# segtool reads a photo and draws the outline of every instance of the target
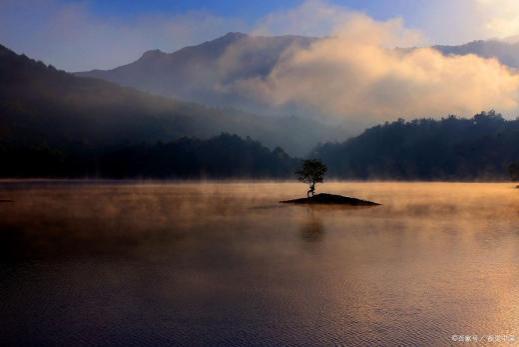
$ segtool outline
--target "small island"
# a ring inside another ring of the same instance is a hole
[[[324,176],[327,171],[327,166],[317,159],[304,160],[301,169],[296,172],[299,181],[309,184],[309,188],[306,198],[302,198],[290,200],[280,201],[280,203],[307,204],[337,205],[360,206],[380,206],[381,204],[365,200],[333,194],[322,193],[315,195],[315,187],[317,183],[322,183],[324,180]]]
[[[379,206],[380,204],[374,202],[353,198],[340,195],[322,193],[309,197],[283,201],[281,203],[306,204],[335,204],[339,205],[360,206]]]

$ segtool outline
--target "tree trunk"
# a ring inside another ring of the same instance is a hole
[[[315,194],[315,183],[311,183],[313,184],[310,184],[310,188],[307,193],[307,197],[309,198],[314,196]]]

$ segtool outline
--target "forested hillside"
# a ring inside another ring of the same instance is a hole
[[[292,158],[280,148],[270,150],[259,143],[250,139],[243,139],[235,135],[224,134],[207,140],[191,138],[182,138],[166,143],[117,145],[94,149],[83,146],[55,147],[44,146],[24,147],[13,145],[0,145],[0,177],[119,178],[166,178],[171,179],[204,178],[286,178],[291,177],[299,161]]]
[[[329,143],[318,146],[313,155],[322,159],[330,168],[330,174],[338,178],[361,179],[447,180],[498,179],[508,178],[509,167],[513,163],[519,161],[519,120],[506,120],[500,115],[492,111],[479,114],[470,119],[459,118],[452,116],[440,120],[424,119],[409,121],[400,120],[370,128],[360,135],[341,143]]]
[[[232,110],[224,111],[158,97],[100,80],[76,77],[13,52],[0,46],[0,177],[155,177],[168,178],[285,177],[293,171],[295,161],[279,148],[272,150],[249,138],[243,139],[236,135],[217,135],[223,132],[231,132],[266,140],[273,148],[278,140],[286,144],[292,140],[284,135],[287,126],[277,120],[267,119]]]

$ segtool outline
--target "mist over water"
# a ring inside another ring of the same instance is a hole
[[[295,183],[180,183],[1,181],[0,198],[13,201],[0,204],[0,344],[119,345],[163,344],[186,345],[268,345],[340,345],[442,345],[451,343],[451,335],[519,335],[519,193],[512,184],[338,182],[321,185],[317,190],[371,200],[384,205],[372,208],[316,207],[284,205],[277,201],[303,196],[306,186]]]

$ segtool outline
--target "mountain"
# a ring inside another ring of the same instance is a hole
[[[266,106],[258,104],[253,99],[238,95],[226,88],[235,81],[253,77],[262,78],[269,74],[284,51],[290,46],[306,47],[318,39],[309,37],[291,36],[276,36],[272,37],[252,36],[241,33],[229,33],[224,36],[195,46],[186,47],[172,53],[165,53],[159,50],[153,50],[144,53],[141,58],[134,62],[111,70],[97,70],[76,73],[77,76],[98,78],[163,96],[181,98],[215,106],[229,105],[255,112],[259,110],[266,112]]]
[[[453,116],[439,120],[423,119],[407,122],[402,120],[373,127],[358,136],[341,143],[329,143],[318,146],[312,156],[319,158],[329,166],[331,176],[338,178],[359,179],[445,180],[509,179],[509,169],[514,162],[519,162],[519,120],[505,120],[501,115],[492,112],[479,114],[470,119],[457,118]]]
[[[315,122],[294,117],[263,117],[227,108],[212,108],[193,103],[182,102],[146,93],[98,79],[77,77],[13,52],[0,45],[0,136],[2,142],[55,145],[76,143],[85,144],[93,148],[128,143],[170,141],[183,136],[192,136],[204,139],[226,132],[259,140],[272,148],[280,146],[295,154],[303,154],[328,135],[334,133],[335,129],[325,127]]]
[[[461,45],[453,46],[439,45],[433,47],[436,49],[447,55],[461,55],[474,54],[484,58],[496,58],[503,64],[513,68],[519,68],[519,42],[514,41],[486,40],[488,41],[478,40]]]
[[[349,117],[341,120],[337,117],[327,117],[322,111],[303,102],[292,102],[279,105],[264,100],[268,92],[261,89],[250,88],[270,74],[282,57],[293,49],[308,47],[321,39],[317,38],[296,36],[255,36],[239,33],[229,33],[225,36],[197,45],[183,48],[170,54],[157,50],[145,52],[141,58],[134,62],[111,70],[99,70],[77,73],[77,76],[93,77],[113,82],[162,96],[180,98],[219,107],[232,107],[263,115],[297,114],[300,127],[293,130],[289,137],[307,142],[303,144],[295,145],[277,142],[291,154],[304,155],[309,148],[307,144],[343,139],[356,135],[368,126],[375,125],[372,121],[360,114],[355,117]],[[491,40],[486,41],[476,41],[457,46],[433,46],[445,55],[458,55],[475,54],[485,58],[495,58],[512,68],[519,68],[519,43]],[[272,141],[259,138],[266,143],[272,145]],[[269,84],[258,83],[263,87],[267,88]],[[321,86],[315,85],[316,94]],[[289,127],[297,122],[286,123]],[[404,52],[415,48],[404,48]],[[313,125],[308,124],[312,119]],[[297,150],[298,147],[306,150]]]
[[[111,70],[96,70],[77,73],[78,76],[98,78],[168,97],[175,97],[218,106],[231,106],[254,112],[268,113],[288,112],[287,109],[280,110],[273,106],[263,104],[254,97],[234,88],[237,82],[247,79],[263,79],[270,73],[284,52],[293,47],[307,47],[320,39],[318,38],[295,36],[255,36],[239,33],[229,33],[225,36],[194,46],[186,47],[172,53],[167,53],[157,50],[145,52],[141,58],[134,62]],[[505,64],[513,68],[519,68],[519,43],[491,40],[486,41],[476,41],[457,46],[433,46],[446,55],[452,54],[461,55],[474,54],[487,58],[495,57]],[[290,104],[288,110],[302,111]]]
[[[253,139],[226,134],[213,137],[225,130],[287,143],[292,141],[285,135],[290,123],[299,128],[298,119],[268,119],[233,110],[220,110],[152,95],[101,80],[77,77],[15,53],[0,45],[0,163],[0,177],[177,177],[181,178],[194,177],[285,177],[291,174],[297,162],[277,146],[273,151]]]
[[[284,52],[291,47],[306,47],[319,40],[318,38],[295,36],[255,36],[239,33],[229,33],[225,36],[194,46],[186,47],[172,53],[166,53],[159,50],[146,51],[138,61],[110,70],[96,70],[75,73],[77,76],[98,78],[163,96],[179,98],[219,106],[231,106],[254,112],[281,112],[274,107],[270,109],[253,98],[234,92],[232,88],[234,82],[250,78],[265,78],[272,70]],[[491,40],[487,41],[476,41],[457,46],[433,46],[446,55],[451,54],[461,55],[475,54],[485,58],[495,57],[508,66],[515,68],[519,68],[519,43]]]

